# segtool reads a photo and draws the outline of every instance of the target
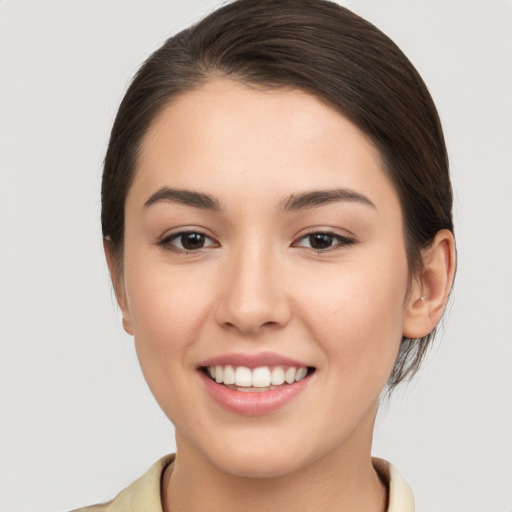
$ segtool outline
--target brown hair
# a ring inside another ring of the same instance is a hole
[[[326,0],[237,0],[218,9],[193,26],[168,39],[139,69],[121,103],[112,130],[104,165],[102,188],[102,235],[111,241],[117,263],[122,266],[125,199],[135,173],[141,142],[153,120],[173,98],[220,76],[265,88],[291,87],[301,89],[326,101],[351,121],[371,139],[380,152],[384,167],[397,190],[403,212],[406,249],[411,279],[421,271],[421,250],[428,247],[439,229],[453,230],[451,185],[449,178],[447,154],[440,122],[434,103],[423,81],[409,60],[389,38],[374,26],[345,8]],[[389,390],[416,372],[434,336],[433,332],[420,339],[403,339],[395,366],[388,382]]]

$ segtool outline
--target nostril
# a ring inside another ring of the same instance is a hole
[[[233,329],[245,334],[255,334],[262,330],[272,330],[287,324],[291,316],[291,308],[287,298],[277,284],[275,279],[271,280],[267,273],[267,278],[258,271],[254,271],[253,265],[245,271],[241,271],[227,281],[225,290],[220,294],[215,307],[214,316],[217,323],[227,329]]]

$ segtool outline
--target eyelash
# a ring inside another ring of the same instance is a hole
[[[338,242],[335,244],[323,249],[316,249],[312,247],[309,248],[319,254],[320,254],[335,250],[339,248],[350,246],[356,244],[356,240],[352,238],[347,237],[331,231],[315,230],[316,231],[311,231],[301,236],[298,241],[304,240],[311,237],[315,235],[322,235],[330,237],[332,240]],[[297,245],[296,241],[293,245]]]
[[[203,249],[208,249],[219,245],[213,239],[204,233],[198,230],[185,230],[167,236],[156,244],[164,250],[186,255],[197,254]],[[301,236],[291,245],[295,247],[302,247],[313,251],[318,254],[325,253],[336,249],[353,245],[357,243],[354,239],[329,231],[318,230],[309,232]],[[194,249],[177,248],[172,242],[175,241],[186,235],[199,235],[213,243],[209,246],[205,246]],[[313,247],[305,247],[299,244],[299,242],[316,235],[329,236],[332,242],[336,241],[338,243],[322,249],[316,249]]]
[[[170,235],[166,237],[159,241],[157,245],[161,247],[164,250],[171,251],[180,254],[198,254],[202,249],[209,248],[207,247],[201,247],[197,249],[193,250],[183,248],[179,248],[172,244],[173,241],[178,240],[182,237],[186,235],[200,235],[206,239],[215,243],[208,247],[218,245],[213,239],[204,233],[198,230],[184,230]]]

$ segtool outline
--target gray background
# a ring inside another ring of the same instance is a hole
[[[109,499],[148,468],[159,457],[174,450],[173,429],[149,393],[138,368],[132,340],[123,333],[102,256],[99,216],[99,189],[102,160],[111,123],[127,83],[144,58],[167,37],[218,5],[218,1],[194,0],[4,0],[0,2],[0,150],[1,292],[0,327],[0,511],[5,512],[60,511]],[[429,86],[444,124],[453,173],[459,267],[446,325],[421,373],[380,410],[373,453],[393,461],[414,489],[419,512],[510,512],[512,508],[512,4],[509,0],[470,1],[466,0],[356,0],[343,3],[387,32],[412,60]]]

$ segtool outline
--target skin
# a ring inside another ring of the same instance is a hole
[[[371,443],[378,398],[392,370],[403,335],[419,337],[430,332],[439,319],[450,288],[454,267],[453,238],[449,232],[440,232],[424,256],[425,272],[410,281],[404,244],[402,214],[398,196],[383,169],[377,150],[351,122],[316,98],[298,90],[257,90],[226,79],[217,79],[174,100],[153,123],[142,145],[136,176],[127,196],[123,272],[116,267],[108,241],[105,248],[125,327],[134,336],[138,357],[150,389],[176,429],[177,457],[173,468],[165,473],[162,494],[165,510],[318,510],[385,511],[387,493],[371,464]],[[316,369],[303,392],[279,410],[269,414],[248,417],[222,409],[206,392],[196,369],[202,360],[226,353],[253,354],[268,351],[302,360]],[[283,201],[309,191],[347,189],[367,198],[370,204],[354,200],[338,200],[289,211],[283,210]],[[164,187],[198,192],[213,197],[223,209],[217,212],[163,199],[145,207],[149,198]],[[188,253],[180,251],[180,237],[169,237],[184,230],[206,234],[204,247]],[[336,234],[352,241],[326,237],[333,245],[316,251],[309,236],[311,232]]]

